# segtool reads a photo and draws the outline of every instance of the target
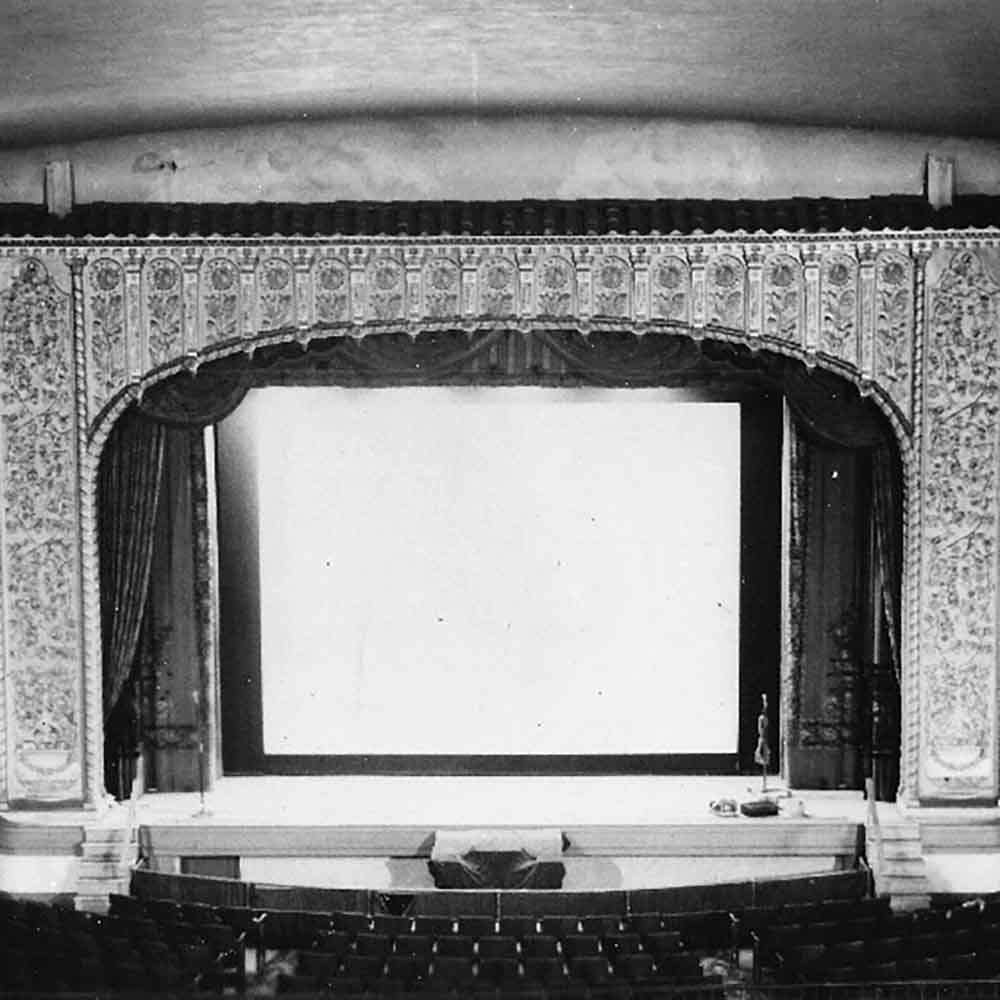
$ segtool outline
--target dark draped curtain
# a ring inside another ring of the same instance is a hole
[[[214,366],[211,372],[200,375],[181,373],[161,383],[145,393],[137,402],[138,409],[149,418],[166,425],[191,429],[203,428],[220,421],[233,412],[245,396],[251,383],[251,376],[242,369],[246,362],[242,357],[228,363],[238,369],[230,372],[225,363]]]
[[[125,413],[111,433],[101,461],[99,481],[100,494],[99,519],[101,565],[101,609],[104,673],[103,703],[105,720],[110,718],[132,673],[147,595],[163,461],[164,429],[131,409]]]
[[[244,378],[221,373],[204,379],[184,374],[159,385],[123,414],[110,434],[102,456],[99,480],[99,521],[101,568],[101,609],[104,673],[104,720],[111,716],[132,673],[146,604],[162,476],[166,426],[201,428],[222,419],[238,405],[248,389]]]
[[[861,398],[852,385],[833,375],[819,371],[809,372],[791,364],[784,373],[784,389],[787,401],[799,427],[807,437],[834,447],[867,451],[870,457],[876,566],[892,666],[897,683],[900,679],[898,598],[901,574],[901,500],[891,432],[884,418],[870,401]]]

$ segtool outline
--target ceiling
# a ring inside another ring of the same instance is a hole
[[[1000,137],[1000,2],[996,0],[643,0],[548,2],[541,0],[363,3],[315,0],[0,0],[0,145],[13,147],[133,132],[285,119],[377,114],[561,112],[634,114],[876,128],[964,136]]]

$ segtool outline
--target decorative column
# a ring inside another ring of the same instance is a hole
[[[77,401],[70,271],[63,260],[53,254],[17,260],[0,315],[0,405],[3,494],[0,504],[0,564],[3,568],[3,624],[6,756],[6,803],[11,805],[82,804],[87,797],[84,779],[83,636],[82,632],[78,476]]]
[[[919,576],[910,580],[910,590],[918,588],[916,656],[903,669],[916,670],[920,700],[908,700],[904,730],[919,726],[919,770],[916,788],[921,802],[958,800],[997,801],[997,560],[1000,535],[998,423],[1000,419],[1000,255],[996,249],[938,249],[928,261],[923,360],[923,410],[920,428],[921,470],[918,485],[920,499]]]

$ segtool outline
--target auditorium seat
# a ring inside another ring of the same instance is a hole
[[[489,937],[483,937],[478,941],[477,950],[480,959],[493,958],[510,958],[517,959],[519,952],[518,942],[513,936],[494,935]]]
[[[179,922],[182,918],[182,913],[179,904],[173,900],[159,899],[154,898],[143,901],[143,908],[144,916],[157,922],[164,923]]]
[[[523,966],[525,978],[531,982],[541,985],[551,985],[562,981],[565,977],[565,971],[561,960],[553,956],[531,956],[523,958]]]
[[[478,939],[496,933],[495,919],[490,916],[471,915],[458,917],[456,933]]]
[[[414,920],[409,916],[386,914],[376,914],[372,917],[371,928],[376,932],[386,934],[394,937],[412,932]]]
[[[623,930],[623,917],[612,914],[584,915],[580,917],[580,928],[583,933],[595,934],[601,936],[618,933]]]
[[[932,955],[914,958],[902,958],[896,963],[902,979],[909,980],[934,979],[938,973],[938,959]]]
[[[125,917],[135,919],[143,919],[146,915],[146,911],[144,901],[131,896],[112,893],[109,897],[109,915]]]
[[[493,956],[478,959],[478,976],[483,983],[491,985],[503,990],[510,990],[519,983],[521,975],[520,967],[517,958]]]
[[[301,951],[298,954],[298,974],[309,976],[322,981],[335,978],[339,970],[341,962],[341,955],[329,952]]]
[[[579,933],[579,917],[574,915],[549,915],[540,917],[538,923],[541,933],[559,938],[569,934]]]
[[[569,974],[572,978],[580,980],[591,986],[599,987],[604,985],[612,978],[612,971],[607,960],[603,955],[595,954],[579,954],[568,957],[567,962],[567,967]]]
[[[350,912],[335,912],[330,915],[330,925],[332,929],[355,935],[359,933],[369,931],[372,926],[371,920],[366,914]]]
[[[456,922],[453,917],[437,915],[418,915],[414,917],[413,929],[415,933],[433,936],[447,935],[454,932]]]
[[[439,955],[434,959],[429,971],[428,983],[432,989],[473,986],[475,978],[475,965],[466,957]]]
[[[563,936],[561,944],[563,954],[568,958],[591,956],[599,954],[601,950],[600,938],[595,934],[572,933]]]
[[[475,956],[475,940],[471,937],[457,934],[439,937],[436,942],[435,951],[437,956],[450,958],[471,959]]]
[[[414,988],[422,983],[428,978],[429,962],[426,957],[417,955],[396,953],[387,958],[386,975],[392,981],[403,985],[408,988]]]
[[[606,932],[602,939],[602,949],[613,959],[622,955],[637,953],[641,951],[643,947],[642,937],[637,933],[624,931]]]
[[[354,946],[355,953],[362,956],[372,956],[384,958],[392,951],[392,940],[388,934],[372,932],[364,932],[358,934],[355,939]]]
[[[384,956],[372,955],[361,955],[348,953],[342,960],[341,973],[344,978],[352,980],[357,980],[365,984],[369,984],[378,980],[382,975],[386,960]]]
[[[509,936],[520,940],[524,937],[538,933],[538,923],[536,918],[532,916],[525,916],[515,915],[513,916],[501,916],[498,922],[498,933],[502,936]]]
[[[894,961],[886,961],[882,962],[869,963],[866,968],[866,978],[874,982],[884,982],[897,980],[899,977],[899,971]]]
[[[645,934],[642,939],[644,948],[656,958],[666,955],[670,955],[678,952],[683,948],[680,932],[660,930]]]
[[[331,929],[332,915],[305,911],[279,910],[259,910],[256,919],[258,945],[265,950],[282,950],[310,946],[320,932]]]
[[[853,965],[859,967],[863,965],[866,959],[869,944],[864,940],[842,940],[831,944],[828,949],[832,961],[841,964]]]
[[[397,954],[429,959],[434,949],[435,939],[429,935],[412,933],[399,935],[395,940],[395,950]]]
[[[560,951],[558,939],[551,935],[539,933],[535,935],[524,938],[521,943],[522,954],[525,958],[554,959],[560,955]]]
[[[179,907],[181,920],[188,923],[197,924],[219,924],[223,923],[218,909],[206,904],[196,903],[180,903]]]
[[[616,975],[632,983],[639,983],[651,979],[654,974],[654,960],[651,954],[644,953],[634,953],[630,954],[622,954],[615,959],[614,966]]]
[[[278,977],[276,985],[276,992],[280,995],[308,995],[316,992],[316,982],[311,976],[281,972]]]

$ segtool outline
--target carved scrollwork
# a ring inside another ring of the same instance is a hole
[[[517,268],[512,261],[505,257],[497,256],[489,256],[479,266],[479,313],[485,316],[498,317],[509,317],[517,313],[519,303],[518,280]]]
[[[350,317],[350,277],[347,265],[335,257],[324,257],[316,264],[314,285],[315,307],[315,314],[319,323],[343,323]]]
[[[461,270],[458,264],[450,258],[436,255],[424,263],[423,269],[424,281],[424,315],[430,318],[437,319],[449,318],[459,315],[461,310]]]
[[[650,294],[652,317],[682,324],[689,321],[690,303],[690,275],[687,262],[678,256],[665,256],[658,259],[652,266],[650,272]]]
[[[965,250],[954,255],[930,293],[925,362],[924,496],[923,526],[924,596],[921,629],[921,651],[925,752],[943,772],[962,772],[981,765],[993,770],[996,667],[997,426],[1000,415],[1000,387],[998,383],[998,333],[1000,329],[1000,288],[987,276],[977,252]],[[909,285],[909,271],[893,257],[882,265],[897,268],[882,278],[894,295]],[[904,313],[905,303],[892,307]]]
[[[770,258],[764,266],[763,328],[764,334],[775,340],[798,344],[802,342],[802,277],[800,263],[786,253]]]
[[[876,268],[876,293],[875,370],[877,377],[906,416],[910,417],[912,392],[913,270],[911,258],[897,252],[889,252],[879,255]]]
[[[576,275],[572,263],[564,257],[552,255],[540,260],[536,268],[537,310],[539,315],[553,317],[564,317],[572,314],[574,310]]]
[[[230,260],[225,258],[214,258],[205,265],[203,276],[204,339],[207,346],[234,339],[239,335],[240,288],[238,267]]]
[[[87,273],[90,354],[91,364],[92,407],[96,410],[120,388],[126,377],[125,307],[124,270],[117,261],[101,257],[90,266]]]
[[[855,259],[843,254],[837,254],[824,259],[821,273],[821,310],[819,350],[852,364],[858,364],[859,318],[858,269]]]
[[[270,257],[263,261],[259,269],[259,321],[262,330],[274,330],[290,324],[294,316],[293,274],[291,265],[286,261],[276,257]]]
[[[403,266],[396,260],[387,256],[379,256],[370,262],[367,269],[369,306],[371,318],[380,321],[391,321],[403,318],[405,306],[405,272]]]
[[[69,295],[59,290],[41,261],[29,259],[21,268],[5,298],[0,339],[0,402],[3,424],[2,460],[5,472],[3,554],[7,612],[6,659],[12,695],[14,780],[10,796],[33,795],[43,798],[80,794],[80,625],[76,583],[79,557],[76,512],[76,398],[74,389],[72,319]],[[95,294],[111,295],[121,288],[120,268],[96,271]]]
[[[746,284],[744,264],[739,259],[729,253],[713,258],[709,263],[707,271],[707,320],[710,325],[742,330],[745,325]]]

